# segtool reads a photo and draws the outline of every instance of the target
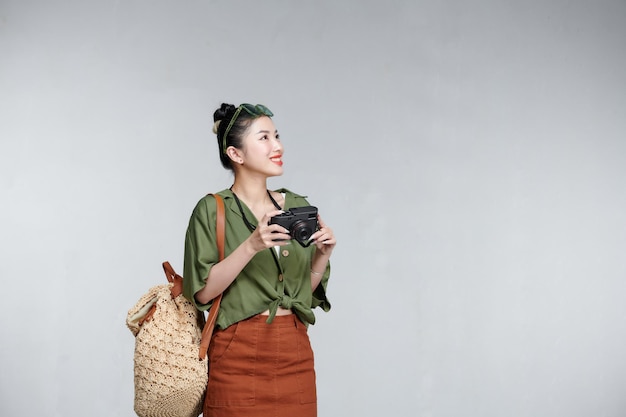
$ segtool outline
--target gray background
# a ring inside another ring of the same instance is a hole
[[[125,325],[126,312],[150,286],[165,281],[159,264],[166,259],[182,271],[183,238],[190,211],[204,193],[228,187],[233,179],[219,166],[211,113],[222,101],[264,103],[272,109],[286,148],[285,175],[270,182],[308,195],[338,236],[329,295],[334,308],[309,330],[316,353],[320,416],[618,417],[626,415],[626,263],[626,190],[626,2],[622,1],[191,1],[0,1],[0,273],[3,295],[0,304],[0,416],[133,416],[132,336]]]

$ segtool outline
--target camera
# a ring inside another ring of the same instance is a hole
[[[292,239],[294,239],[304,247],[310,246],[309,240],[311,236],[318,228],[317,217],[318,209],[313,206],[305,206],[303,207],[295,207],[276,216],[270,218],[269,224],[277,224],[287,229]]]

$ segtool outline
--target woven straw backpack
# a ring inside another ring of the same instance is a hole
[[[193,304],[182,295],[182,277],[176,273],[168,262],[163,262],[163,268],[169,283],[152,287],[128,312],[126,322],[127,326],[135,337],[134,364],[134,410],[139,417],[196,417],[201,414],[208,380],[208,359],[206,355],[217,317],[221,295],[214,299],[206,323],[203,313],[197,310]],[[217,236],[220,261],[224,256],[224,217],[223,200],[215,195],[218,209]]]

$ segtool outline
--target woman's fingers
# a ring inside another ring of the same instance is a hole
[[[312,235],[312,239],[317,243],[319,248],[319,245],[333,245],[336,243],[335,239],[334,234],[331,228],[330,229],[318,214],[318,222],[319,230]]]
[[[283,210],[277,210],[266,213],[259,223],[258,230],[265,247],[271,247],[277,245],[284,245],[290,238],[289,231],[282,226],[271,222],[271,218],[283,213]]]
[[[282,210],[275,210],[265,214],[261,220],[261,223],[264,224],[269,224],[271,220],[271,218],[283,213],[285,212]]]

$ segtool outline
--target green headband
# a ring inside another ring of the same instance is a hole
[[[232,127],[240,114],[243,109],[252,116],[256,117],[265,116],[272,117],[273,113],[265,106],[260,104],[255,105],[244,103],[239,105],[224,132],[222,142],[222,152],[226,154],[226,140],[229,133]]]

